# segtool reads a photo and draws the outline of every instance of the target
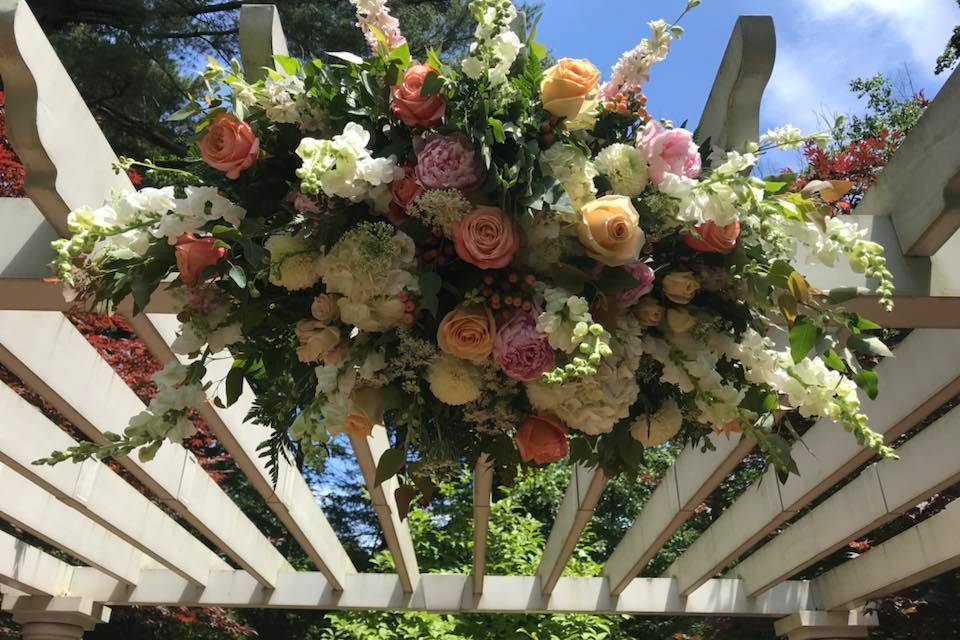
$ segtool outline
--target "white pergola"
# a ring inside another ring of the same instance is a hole
[[[109,617],[109,607],[134,605],[458,612],[574,612],[615,614],[767,617],[789,638],[863,638],[876,619],[863,613],[863,604],[960,565],[960,503],[812,580],[790,579],[803,569],[910,509],[920,501],[960,480],[960,408],[942,415],[899,447],[900,458],[868,465],[873,455],[828,419],[818,422],[792,451],[803,473],[780,485],[772,471],[737,499],[660,577],[637,577],[666,542],[753,448],[753,441],[714,436],[715,451],[688,448],[679,456],[607,562],[600,578],[561,577],[608,480],[601,471],[575,468],[535,576],[486,576],[484,562],[493,470],[482,462],[474,473],[475,554],[472,575],[420,574],[409,529],[397,516],[393,480],[375,487],[375,464],[388,445],[384,428],[352,443],[397,573],[358,574],[296,466],[282,462],[276,487],[255,449],[270,430],[244,421],[252,399],[249,388],[228,410],[207,404],[200,414],[317,570],[297,572],[182,446],[166,444],[150,463],[123,457],[117,462],[151,494],[146,497],[111,469],[96,460],[39,467],[30,462],[73,443],[68,435],[6,385],[0,385],[0,517],[65,552],[77,562],[70,565],[14,537],[0,532],[0,593],[29,640],[75,638]],[[67,310],[58,284],[46,282],[50,240],[66,233],[65,217],[72,208],[104,201],[110,189],[133,189],[126,177],[110,170],[115,156],[25,2],[0,0],[0,72],[6,89],[9,136],[26,168],[27,199],[0,199],[0,361],[89,438],[103,443],[105,431],[120,431],[143,404],[62,313]],[[954,73],[853,216],[885,247],[898,287],[895,312],[885,315],[869,297],[854,301],[857,310],[889,326],[916,328],[878,368],[884,385],[877,401],[863,400],[874,429],[891,442],[918,426],[960,391],[960,242],[954,233],[960,224],[960,74]],[[771,18],[746,16],[737,22],[699,126],[698,138],[730,148],[758,138],[760,100],[774,63],[775,37]],[[277,13],[271,5],[243,5],[240,22],[244,66],[255,74],[286,48]],[[178,326],[171,303],[160,294],[142,316],[121,309],[133,328],[161,363],[176,357],[168,347]],[[860,275],[810,271],[807,276],[820,288],[863,283]],[[240,569],[233,568],[157,505],[175,512]],[[857,470],[856,478],[800,518],[798,512]],[[224,361],[211,366],[210,379],[221,379],[231,363]]]

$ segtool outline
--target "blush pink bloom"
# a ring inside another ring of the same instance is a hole
[[[259,157],[259,141],[248,124],[240,121],[231,114],[221,113],[210,123],[197,143],[202,159],[210,166],[225,173],[228,178],[237,179],[241,172],[251,167]]]
[[[500,269],[508,266],[520,246],[520,237],[509,218],[499,208],[488,206],[479,206],[453,225],[452,232],[457,255],[466,262],[482,269]]]
[[[425,128],[433,126],[442,120],[446,109],[446,99],[440,94],[424,96],[420,94],[425,80],[429,73],[437,73],[433,68],[427,65],[413,65],[405,73],[400,84],[391,87],[391,113],[408,126]]]
[[[418,153],[418,163],[415,172],[421,185],[428,189],[459,189],[465,191],[476,189],[484,180],[486,173],[479,155],[467,138],[462,133],[445,136],[435,136],[428,139],[423,147]]]
[[[522,381],[531,381],[539,379],[541,375],[555,367],[555,351],[550,347],[547,335],[536,330],[535,315],[524,312],[518,312],[498,329],[493,348],[493,359],[505,374],[511,378]]]
[[[566,456],[569,450],[569,444],[567,438],[568,429],[555,417],[531,415],[524,422],[518,430],[515,437],[521,459],[525,462],[532,462],[538,465],[545,465],[559,460]]]
[[[648,294],[652,291],[655,277],[654,271],[643,261],[635,261],[622,266],[626,271],[630,272],[633,277],[638,281],[638,285],[634,287],[617,291],[614,295],[617,302],[621,308],[627,308],[633,306],[644,296]]]
[[[227,252],[226,248],[214,246],[216,239],[212,237],[205,237],[199,238],[189,234],[183,234],[176,240],[175,258],[181,281],[189,287],[195,287],[200,281],[201,274],[206,267],[213,265],[226,256]]]
[[[316,202],[299,190],[293,190],[288,193],[286,200],[291,203],[295,210],[301,213],[320,213],[320,209]]]
[[[729,254],[735,249],[740,232],[740,220],[735,220],[729,224],[724,226],[718,226],[712,221],[708,221],[695,225],[692,230],[697,234],[687,234],[683,237],[683,242],[696,251],[711,253]]]
[[[665,173],[669,173],[689,178],[697,178],[701,171],[701,160],[698,146],[693,142],[691,133],[684,129],[667,129],[655,120],[650,120],[641,131],[637,144],[646,157],[649,165],[649,175],[652,182],[658,186],[663,179]]]

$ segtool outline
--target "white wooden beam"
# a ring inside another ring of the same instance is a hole
[[[571,478],[566,491],[559,506],[554,523],[544,549],[536,574],[539,580],[542,594],[548,595],[552,593],[583,531],[589,522],[605,487],[608,478],[601,468],[592,469],[583,465],[577,464],[571,470]]]
[[[440,613],[474,612],[489,613],[578,613],[605,614],[782,617],[796,612],[815,608],[808,581],[787,581],[757,598],[748,598],[740,580],[712,579],[700,592],[688,598],[682,597],[673,581],[663,578],[638,578],[618,597],[610,596],[608,582],[602,578],[563,577],[559,580],[552,594],[544,595],[535,576],[487,576],[485,593],[474,595],[471,576],[460,574],[423,574],[414,593],[405,592],[396,574],[348,574],[343,592],[334,592],[319,572],[285,572],[280,574],[276,589],[266,590],[243,571],[214,572],[206,589],[189,586],[182,578],[164,570],[145,570],[136,588],[121,588],[116,581],[80,568],[74,575],[69,592],[111,605],[202,606],[207,607],[390,611],[424,611]]]
[[[695,134],[698,143],[728,149],[736,149],[758,138],[761,98],[772,72],[776,54],[776,39],[773,19],[769,16],[740,16],[737,20]]]
[[[775,622],[775,632],[778,637],[783,637],[787,640],[856,640],[869,638],[871,628],[878,626],[879,620],[875,612],[868,613],[859,610],[855,611],[801,611]]]
[[[891,594],[960,566],[960,505],[960,501],[953,501],[944,510],[878,546],[818,577],[814,582],[819,604],[825,609],[853,608],[880,597]]]
[[[227,564],[143,495],[105,465],[91,458],[78,465],[68,461],[52,467],[32,465],[33,461],[47,456],[52,451],[65,449],[76,444],[66,433],[6,385],[0,385],[0,415],[5,416],[0,426],[0,461],[163,565],[190,581],[203,585],[210,570],[223,570],[231,568]]]
[[[74,567],[5,532],[0,531],[0,583],[27,594],[54,596],[65,594],[69,588],[73,573]]]
[[[892,215],[901,249],[905,255],[930,256],[935,254],[960,226],[960,114],[960,70],[955,70],[892,157],[857,209],[859,215]]]
[[[239,25],[239,33],[241,56],[245,74],[250,83],[267,77],[266,68],[277,68],[274,55],[284,55],[288,53],[286,40],[277,8],[271,4],[244,4],[241,9]]]
[[[960,481],[960,409],[954,409],[898,448],[899,460],[886,460],[868,467],[861,475],[733,568],[726,577],[742,578],[751,597],[793,575],[881,525],[905,513],[924,499]]]
[[[381,527],[385,542],[393,558],[401,587],[405,593],[412,593],[421,578],[412,539],[407,522],[400,520],[395,499],[395,491],[399,485],[395,476],[376,486],[376,469],[381,456],[390,446],[386,430],[383,426],[375,425],[371,436],[364,438],[350,435],[351,444],[370,496],[372,505]]]
[[[4,487],[0,495],[0,517],[57,547],[83,562],[118,580],[131,584],[137,584],[144,561],[144,554],[111,532],[65,504],[6,465],[0,464],[0,486]]]
[[[132,189],[126,174],[112,171],[115,155],[103,135],[92,135],[99,127],[24,0],[0,0],[0,74],[5,86],[7,127],[11,143],[25,166],[25,188],[28,195],[44,213],[57,233],[67,235],[66,216],[69,211],[80,206],[94,206],[104,201],[111,188]],[[50,217],[52,211],[60,211],[59,215]]]
[[[800,475],[791,475],[785,484],[780,485],[773,470],[769,471],[759,483],[745,492],[677,559],[664,575],[675,577],[683,594],[691,594],[708,579],[715,575],[842,478],[873,457],[872,450],[861,448],[844,428],[823,418],[803,436],[803,442],[792,446],[792,455],[799,467]],[[953,330],[922,329],[914,331],[896,348],[895,357],[884,360],[877,368],[881,381],[881,391],[877,401],[863,400],[863,409],[871,419],[870,426],[889,442],[905,432],[960,392],[960,336]]]
[[[299,470],[288,460],[280,458],[278,483],[274,486],[264,458],[259,455],[258,446],[273,434],[270,428],[246,419],[255,399],[253,392],[245,381],[242,393],[235,403],[227,408],[219,408],[209,403],[198,410],[202,418],[254,487],[318,569],[323,572],[336,588],[340,588],[345,574],[355,572],[354,566]],[[132,327],[154,356],[163,363],[177,358],[169,346],[175,338],[180,323],[171,315],[126,316]],[[232,360],[225,351],[215,360],[209,361],[206,381],[213,383],[209,391],[211,401],[216,395],[217,383],[225,378],[232,365]],[[180,361],[186,363],[191,359],[180,356]]]
[[[0,362],[43,397],[62,415],[92,440],[104,442],[103,431],[122,433],[131,417],[144,409],[144,404],[68,320],[58,312],[0,311]],[[286,560],[203,469],[194,456],[179,445],[168,443],[161,447],[153,461],[143,463],[135,456],[121,458],[117,461],[164,503],[267,586],[272,585],[278,572],[290,568]]]
[[[473,542],[473,569],[472,573],[474,592],[478,594],[483,592],[484,579],[486,567],[487,537],[488,537],[494,467],[492,461],[487,454],[482,454],[476,463],[473,476],[474,531]]]
[[[686,447],[667,471],[659,484],[604,566],[603,574],[609,579],[613,596],[620,594],[653,558],[674,533],[694,514],[696,510],[755,446],[755,441],[749,438],[710,436],[715,448],[711,451],[701,452],[700,447],[691,445]]]

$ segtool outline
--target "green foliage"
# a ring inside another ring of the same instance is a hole
[[[938,57],[935,69],[935,73],[939,74],[952,68],[960,58],[960,24],[954,28],[953,33],[945,47],[944,52]],[[960,5],[960,0],[956,0],[959,7]]]

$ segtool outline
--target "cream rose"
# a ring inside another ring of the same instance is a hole
[[[490,356],[496,335],[496,325],[492,313],[487,307],[480,305],[459,306],[445,316],[439,326],[437,340],[441,350],[452,355],[476,362],[481,362]]]
[[[341,344],[341,334],[339,328],[326,326],[316,320],[303,320],[297,323],[295,331],[300,344],[296,351],[299,361],[306,363],[318,362],[325,360],[326,356],[336,349]]]
[[[581,208],[577,230],[579,237],[589,256],[608,266],[620,266],[638,259],[645,240],[644,232],[639,228],[639,215],[628,196],[608,195],[588,203]]]
[[[598,101],[598,86],[601,73],[589,60],[564,58],[545,72],[541,84],[541,98],[545,110],[555,116],[573,119],[590,110]]]
[[[662,286],[665,296],[670,300],[678,304],[688,304],[698,292],[700,288],[699,282],[692,272],[674,272],[667,275],[663,280]]]
[[[695,318],[685,309],[677,309],[671,308],[666,311],[667,324],[671,331],[677,334],[687,333],[693,329],[697,323]]]
[[[664,315],[664,307],[658,303],[654,298],[646,297],[640,300],[632,309],[634,316],[641,325],[648,327],[658,326],[662,322]]]

